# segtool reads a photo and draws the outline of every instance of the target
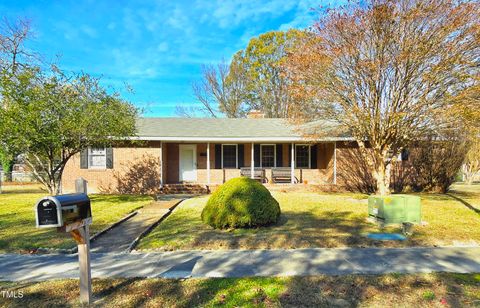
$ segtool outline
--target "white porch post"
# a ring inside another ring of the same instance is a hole
[[[163,176],[163,147],[164,145],[162,141],[160,143],[160,188],[163,188],[164,181]]]
[[[251,143],[251,178],[254,179],[254,143]]]
[[[295,146],[293,142],[291,145],[291,184],[294,184],[295,174],[294,170],[295,166]]]
[[[334,166],[332,167],[334,167],[333,174],[333,184],[337,184],[337,167],[336,150],[336,141],[334,144],[334,154],[333,152],[334,159],[334,163],[333,161]]]
[[[207,184],[210,185],[210,144],[208,141],[207,146]]]

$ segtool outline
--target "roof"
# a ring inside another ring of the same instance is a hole
[[[298,141],[305,140],[305,127],[309,130],[323,126],[330,131],[339,126],[330,121],[315,121],[313,126],[309,123],[308,125],[296,126],[290,123],[286,119],[272,118],[162,118],[146,117],[137,119],[137,139],[144,140],[187,141],[294,141]],[[345,140],[345,136],[331,132],[323,139],[338,140]]]

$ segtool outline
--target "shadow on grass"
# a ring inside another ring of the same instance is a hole
[[[480,215],[480,209],[477,208],[473,206],[469,203],[461,198],[458,197],[452,194],[449,193],[445,194],[452,198],[458,201],[477,214]]]
[[[379,276],[371,275],[323,276],[272,278],[251,278],[237,279],[227,278],[203,280],[195,292],[189,295],[187,300],[180,303],[181,307],[226,305],[230,306],[263,306],[300,307],[359,307],[369,303],[375,306],[405,306],[425,305],[429,306],[444,300],[448,306],[461,307],[476,300],[474,295],[468,294],[464,291],[466,287],[479,287],[480,280],[473,278],[471,274],[454,274],[436,273],[428,277],[424,275],[407,275],[394,273]]]
[[[468,191],[460,190],[453,188],[455,189],[448,190],[450,191],[446,194],[448,195],[452,194],[452,193],[459,197],[464,198],[480,198],[480,192]]]
[[[382,298],[382,303],[376,302],[376,305],[380,304],[384,306],[421,305],[432,305],[444,299],[449,306],[456,307],[464,306],[467,295],[463,292],[465,285],[478,287],[479,282],[468,278],[466,282],[459,281],[451,274],[432,274],[433,279],[420,275],[407,275],[394,273],[380,276],[359,275],[319,277],[310,277],[304,278],[296,277],[291,280],[286,291],[279,297],[280,306],[290,307],[335,306],[346,306],[355,307],[365,305],[370,299],[375,297]],[[443,287],[447,290],[446,296],[442,298],[438,289]],[[472,275],[457,275],[463,279]]]
[[[269,249],[276,248],[328,247],[373,245],[374,241],[367,238],[362,234],[375,230],[375,226],[366,222],[364,216],[347,211],[325,211],[320,214],[315,214],[307,212],[283,212],[276,224],[265,227],[246,229],[239,229],[232,231],[225,231],[214,229],[199,222],[191,229],[186,229],[184,221],[178,220],[168,222],[168,229],[176,232],[166,232],[158,235],[161,242],[170,243],[177,241],[185,243],[187,247],[181,248],[217,248],[224,249],[265,248]]]
[[[290,307],[316,307],[339,306],[355,307],[362,306],[426,306],[445,305],[455,307],[479,305],[480,274],[463,274],[441,273],[409,275],[393,273],[381,275],[363,275],[288,277],[263,277],[196,279],[145,279],[139,278],[117,279],[93,279],[93,307],[113,306],[136,307],[150,306],[163,307],[193,307],[216,306],[241,307],[273,306]],[[36,283],[0,283],[0,290],[23,291],[24,296],[20,299],[3,299],[3,303],[10,307],[64,307],[78,304],[78,280],[55,280]]]

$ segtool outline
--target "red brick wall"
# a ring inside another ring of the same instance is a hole
[[[74,183],[79,176],[85,178],[89,183],[89,191],[94,192],[112,192],[116,190],[119,178],[132,168],[132,164],[140,161],[146,157],[154,157],[159,165],[153,171],[160,179],[160,151],[162,151],[163,159],[163,177],[164,183],[177,183],[179,179],[179,143],[163,143],[163,150],[160,142],[147,142],[141,145],[122,145],[114,148],[114,168],[101,170],[89,169],[80,169],[80,154],[76,155],[70,159],[65,168],[62,184],[65,192],[71,192],[75,190]],[[311,169],[295,170],[295,174],[298,179],[311,184],[326,184],[333,183],[333,155],[334,143],[323,143],[317,145],[317,169]],[[215,169],[215,144],[210,143],[210,184],[220,184],[229,179],[240,176],[240,169]],[[206,143],[197,143],[197,182],[201,184],[207,184]],[[249,168],[251,160],[251,143],[244,143],[244,166]],[[289,148],[288,144],[282,144],[283,165],[288,166]],[[340,143],[337,148],[337,159],[342,157],[338,153],[344,147]],[[267,169],[266,175],[271,183],[271,170]],[[337,165],[342,162],[338,161]]]
[[[80,177],[85,178],[88,182],[88,187],[90,192],[97,192],[115,190],[117,182],[117,178],[126,172],[134,162],[142,161],[145,157],[155,157],[159,162],[161,146],[160,148],[160,142],[149,142],[142,145],[124,145],[114,148],[113,153],[113,169],[80,169],[80,154],[74,155],[67,163],[63,174],[62,183],[63,193],[74,192],[75,188],[75,180]],[[156,172],[160,173],[160,167]]]

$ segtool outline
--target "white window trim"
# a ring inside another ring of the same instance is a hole
[[[307,167],[298,167],[297,152],[297,147],[300,146],[307,146],[308,148],[308,169],[311,169],[311,144],[295,144],[295,168],[300,169],[300,168],[304,168],[305,169]]]
[[[107,169],[107,151],[106,147],[95,147],[98,148],[103,148],[105,153],[104,155],[105,157],[105,164],[102,166],[91,166],[91,151],[92,147],[88,147],[87,154],[87,159],[88,169],[101,170]]]
[[[260,144],[260,167],[263,168],[262,155],[262,147],[265,146],[273,146],[274,148],[274,164],[273,168],[275,168],[277,167],[276,161],[277,163],[276,150],[276,144]],[[267,168],[271,168],[273,167],[264,167]]]
[[[236,150],[235,168],[230,168],[232,167],[226,168],[229,169],[238,169],[238,144],[222,144],[221,147],[221,165],[222,169],[225,169],[224,166],[224,151],[223,149],[225,145],[228,146],[235,146]]]

